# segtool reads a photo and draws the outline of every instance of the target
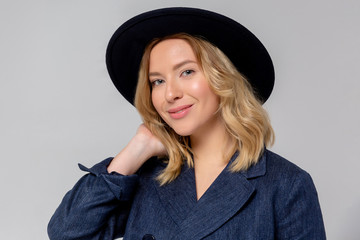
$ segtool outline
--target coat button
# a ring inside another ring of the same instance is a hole
[[[156,239],[153,235],[149,234],[145,234],[142,239],[143,240],[155,240]]]

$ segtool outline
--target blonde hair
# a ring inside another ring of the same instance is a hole
[[[231,171],[236,172],[248,169],[251,165],[256,164],[265,147],[273,144],[274,140],[274,133],[268,115],[255,95],[254,91],[249,83],[244,76],[240,74],[232,63],[222,51],[204,39],[183,33],[179,33],[159,39],[154,39],[146,48],[140,66],[138,81],[135,98],[135,105],[141,116],[145,125],[164,145],[168,152],[167,167],[159,174],[157,178],[161,185],[171,182],[180,174],[181,167],[185,159],[190,167],[193,167],[193,162],[189,136],[180,136],[164,122],[155,109],[152,103],[151,96],[151,87],[148,76],[150,55],[151,51],[156,44],[166,39],[181,39],[187,41],[193,50],[199,65],[209,83],[211,90],[220,97],[219,113],[222,118],[227,131],[234,143],[230,152],[233,154],[238,150],[239,154],[230,167]]]

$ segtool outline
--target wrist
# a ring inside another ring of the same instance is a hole
[[[132,175],[141,167],[144,162],[152,156],[151,148],[149,146],[150,142],[148,137],[138,134],[133,137],[125,148],[117,155],[115,157],[110,164],[107,169],[109,173],[114,171],[123,175]]]

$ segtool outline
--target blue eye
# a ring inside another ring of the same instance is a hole
[[[193,70],[186,70],[184,71],[183,71],[181,75],[186,76],[190,75],[195,71]]]
[[[157,86],[163,83],[164,81],[160,79],[155,79],[157,80],[151,81],[152,86]]]

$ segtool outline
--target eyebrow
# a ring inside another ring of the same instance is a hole
[[[185,60],[181,62],[175,65],[174,64],[173,70],[176,70],[187,64],[192,63],[198,64],[196,63],[198,62],[191,60]],[[157,76],[161,75],[160,73],[156,72],[150,72],[149,74],[149,78],[151,76]]]
[[[173,70],[176,70],[180,68],[184,65],[185,65],[189,63],[193,63],[197,64],[197,62],[192,60],[185,60],[177,64],[173,67]]]

